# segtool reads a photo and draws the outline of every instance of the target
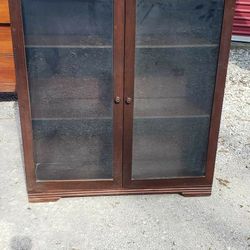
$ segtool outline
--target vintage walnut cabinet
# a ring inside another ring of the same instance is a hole
[[[20,112],[27,186],[30,201],[48,201],[71,196],[113,194],[162,193],[179,193],[185,196],[209,195],[211,191],[222,103],[227,66],[234,8],[234,0],[32,0],[9,0],[10,6]]]

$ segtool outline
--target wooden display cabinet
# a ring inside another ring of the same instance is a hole
[[[62,197],[90,195],[158,193],[179,193],[185,196],[211,195],[211,191],[224,89],[227,68],[235,0],[80,0],[9,0],[14,44],[17,84],[23,141],[23,146],[28,194],[31,202],[56,200]]]

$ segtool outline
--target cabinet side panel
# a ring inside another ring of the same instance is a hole
[[[33,191],[35,184],[35,174],[33,154],[32,131],[31,120],[30,105],[28,84],[27,77],[24,44],[23,28],[22,21],[21,8],[21,4],[20,0],[9,0],[10,11],[11,23],[13,42],[14,54],[16,74],[17,84],[17,89],[19,108],[21,125],[23,146],[24,160],[26,175],[27,187],[28,191]]]
[[[211,119],[209,139],[208,149],[208,153],[206,169],[206,177],[209,183],[212,184],[213,178],[216,155],[218,140],[220,125],[221,116],[223,101],[225,86],[227,71],[229,55],[231,43],[232,28],[233,22],[235,4],[235,0],[225,0],[225,6],[224,11],[222,31],[221,36],[219,56],[217,70],[216,82],[214,95],[212,112]]]

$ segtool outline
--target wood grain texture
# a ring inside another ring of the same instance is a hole
[[[4,23],[5,24],[10,23],[9,9],[8,0],[1,0],[0,3],[0,23]]]
[[[11,31],[10,27],[4,26],[0,26],[0,78],[0,92],[15,92],[16,86],[15,72],[14,63],[13,49],[12,44]]]
[[[11,28],[8,26],[0,26],[0,55],[4,55],[8,54],[9,55],[13,55],[12,39],[11,36]]]
[[[0,55],[0,92],[15,92],[16,88],[15,70],[14,67],[14,60],[13,56],[5,55]]]

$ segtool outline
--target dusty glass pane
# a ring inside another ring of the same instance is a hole
[[[34,154],[36,166],[36,172],[38,180],[73,179],[112,179],[113,141],[113,131],[112,102],[113,84],[112,80],[113,70],[112,60],[113,54],[113,0],[83,0],[79,1],[63,0],[22,0],[24,27],[31,107],[34,145]]]
[[[210,118],[215,81],[224,3],[223,0],[190,0],[182,1],[162,0],[158,1],[152,0],[138,0],[136,6],[136,41],[135,72],[135,90],[134,115],[132,175],[134,179],[166,178],[190,176],[204,176]]]
[[[217,44],[220,37],[220,30],[222,19],[224,0],[156,0],[136,0],[137,8],[137,21],[136,25],[137,33],[137,45],[162,45],[166,46],[171,45],[202,45]]]

